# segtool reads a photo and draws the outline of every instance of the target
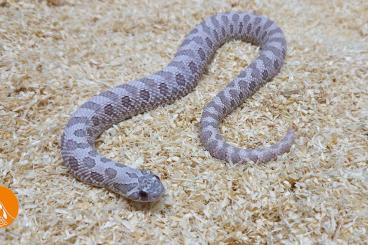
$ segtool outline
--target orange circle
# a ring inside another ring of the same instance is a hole
[[[17,198],[15,194],[9,188],[0,185],[0,229],[9,225],[14,221],[17,216],[19,208],[19,206]]]

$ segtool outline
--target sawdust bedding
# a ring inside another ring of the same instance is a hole
[[[367,84],[368,52],[368,1],[362,1],[237,1],[73,1],[28,1],[2,0],[0,6],[0,138],[0,162],[1,184],[9,187],[17,193],[21,208],[16,223],[0,231],[0,244],[115,244],[273,244],[363,244],[368,238],[368,144],[368,88]],[[202,147],[198,138],[198,124],[203,106],[256,56],[258,49],[242,42],[231,42],[221,48],[194,92],[171,105],[134,117],[106,131],[99,140],[98,150],[112,159],[150,169],[160,175],[168,190],[163,200],[155,204],[135,204],[103,189],[91,187],[75,180],[62,164],[59,148],[60,135],[71,113],[82,103],[92,96],[110,87],[157,71],[167,64],[186,33],[205,16],[228,10],[255,10],[274,19],[285,31],[289,47],[287,61],[280,74],[225,120],[221,127],[223,134],[232,142],[244,147],[255,147],[276,142],[292,123],[296,126],[298,139],[290,152],[267,164],[255,165],[230,166],[211,157]]]

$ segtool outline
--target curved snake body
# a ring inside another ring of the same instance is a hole
[[[186,95],[193,90],[205,68],[210,61],[218,48],[226,42],[233,39],[240,39],[260,46],[260,52],[257,58],[207,104],[203,112],[200,122],[200,140],[213,157],[232,163],[259,162],[266,162],[285,152],[289,151],[294,139],[294,134],[291,128],[281,141],[269,147],[253,149],[241,149],[226,142],[219,132],[219,122],[278,73],[284,61],[286,50],[286,41],[282,30],[272,21],[266,17],[247,12],[230,12],[215,15],[207,18],[197,26],[186,36],[171,62],[162,70],[143,78],[112,88],[93,97],[78,108],[71,117],[65,128],[61,142],[62,156],[65,163],[76,178],[86,183],[96,186],[104,187],[135,201],[146,202],[156,201],[161,197],[165,189],[159,178],[149,171],[136,169],[113,161],[102,156],[95,150],[95,140],[104,130],[121,121],[154,108],[158,106],[171,103],[175,100]]]

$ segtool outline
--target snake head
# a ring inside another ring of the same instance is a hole
[[[138,178],[138,186],[134,192],[129,195],[129,198],[135,201],[142,202],[154,202],[159,200],[161,196],[165,193],[165,189],[163,185],[158,176],[149,171],[142,171],[142,175]]]

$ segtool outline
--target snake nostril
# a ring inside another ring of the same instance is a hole
[[[148,197],[148,193],[144,191],[140,190],[138,194],[139,194],[139,195],[142,199],[146,199]]]

